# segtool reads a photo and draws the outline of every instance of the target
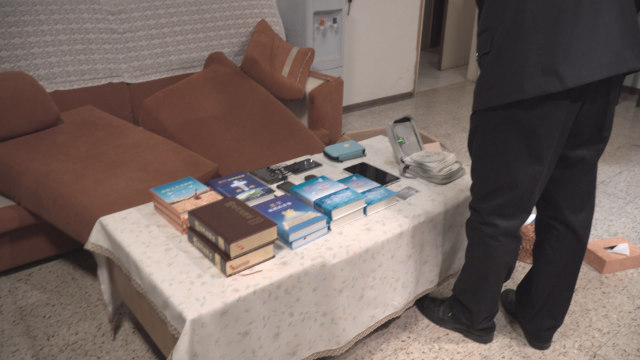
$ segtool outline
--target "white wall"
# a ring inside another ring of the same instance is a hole
[[[624,85],[630,87],[638,89],[640,89],[640,73],[635,73],[629,75],[625,78]]]
[[[414,85],[418,44],[419,27],[421,16],[421,0],[352,0],[350,16],[346,16],[347,5],[345,0],[345,26],[343,79],[344,83],[344,106],[414,91]]]

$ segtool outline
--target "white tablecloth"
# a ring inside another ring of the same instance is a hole
[[[173,359],[293,359],[312,358],[341,352],[380,323],[400,314],[419,296],[459,270],[463,262],[466,241],[464,223],[468,215],[470,177],[465,176],[450,184],[442,186],[415,179],[404,179],[389,187],[395,191],[409,185],[421,191],[416,195],[391,207],[348,224],[311,243],[293,251],[278,245],[274,259],[231,277],[226,278],[160,216],[156,214],[151,203],[103,217],[95,225],[87,246],[98,257],[100,282],[108,305],[112,310],[119,300],[110,287],[102,256],[108,256],[121,266],[180,336],[172,354]],[[386,136],[361,141],[367,152],[367,157],[342,163],[332,163],[319,154],[312,157],[325,165],[310,172],[338,179],[348,175],[342,168],[363,160],[398,175],[397,168]],[[302,175],[291,179],[295,184],[302,180]]]

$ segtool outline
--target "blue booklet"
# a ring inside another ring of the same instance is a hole
[[[399,201],[395,192],[359,174],[354,174],[337,181],[364,195],[366,204],[365,210],[365,214],[369,215],[397,203]]]
[[[247,172],[239,172],[233,174],[210,180],[206,183],[210,186],[224,197],[234,197],[250,205],[275,197],[275,191]]]
[[[260,212],[277,224],[277,230],[278,236],[283,242],[288,244],[305,237],[310,234],[328,228],[328,220],[327,216],[290,195],[286,194],[281,196],[270,199],[253,206],[253,208]]]
[[[328,216],[330,220],[335,220],[352,212],[360,210],[366,206],[364,196],[343,184],[324,176],[320,176],[303,183],[291,187],[290,192],[301,200],[321,211]]]
[[[188,177],[151,188],[150,190],[155,196],[169,204],[172,204],[193,197],[197,194],[201,194],[210,191],[208,187],[192,177]]]
[[[313,232],[297,239],[293,240],[290,242],[282,242],[286,245],[291,249],[294,250],[311,242],[325,235],[329,232],[329,227],[325,227],[321,229]]]

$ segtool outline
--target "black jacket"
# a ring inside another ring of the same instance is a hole
[[[640,29],[638,23],[637,12],[640,7],[640,0],[478,0],[479,13],[477,49],[480,72],[476,86],[473,109],[477,110],[563,90],[616,75],[640,71]]]

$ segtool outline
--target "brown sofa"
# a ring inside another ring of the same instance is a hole
[[[95,221],[101,216],[150,201],[148,188],[189,175],[204,180],[242,170],[248,171],[308,154],[320,152],[326,144],[336,142],[341,136],[342,106],[342,79],[311,73],[323,80],[321,84],[306,95],[308,109],[306,126],[277,99],[221,53],[214,53],[207,59],[205,68],[201,72],[180,75],[139,83],[112,83],[76,89],[47,92],[29,75],[19,72],[0,72],[0,200],[4,197],[5,206],[0,202],[0,272],[5,270],[80,247],[86,242]]]

